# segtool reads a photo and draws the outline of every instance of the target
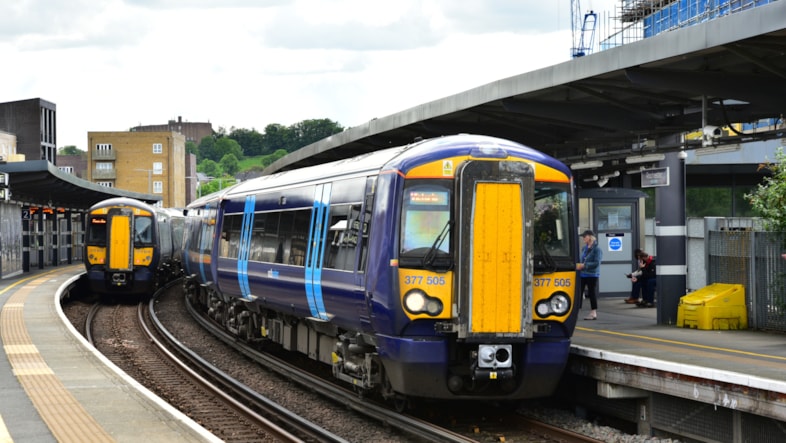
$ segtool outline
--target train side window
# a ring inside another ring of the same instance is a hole
[[[228,215],[230,216],[225,216],[222,230],[219,255],[223,257],[232,258],[238,258],[239,253],[240,231],[242,220],[242,216],[238,215]]]
[[[263,213],[258,213],[254,215],[254,225],[251,234],[251,238],[249,256],[249,260],[256,261],[263,261],[263,248],[264,224],[268,215]]]
[[[254,226],[252,234],[252,253],[250,259],[252,260],[271,263],[275,262],[278,248],[279,213],[258,213],[255,215]]]
[[[372,219],[372,212],[376,182],[376,177],[369,177],[366,182],[365,199],[363,206],[363,212],[359,215],[357,231],[359,235],[360,259],[358,269],[359,272],[365,272],[367,260],[369,226]]]
[[[359,214],[360,205],[335,205],[330,208],[328,233],[325,244],[326,251],[323,266],[326,268],[345,270],[353,270],[354,268],[356,247],[358,242],[357,228],[357,214]],[[355,216],[353,217],[353,207]]]
[[[172,233],[169,224],[170,219],[166,215],[160,214],[157,219],[158,231],[159,242],[162,251],[166,251],[167,253],[171,253],[172,249]]]
[[[278,258],[280,247],[281,263],[299,266],[304,266],[307,246],[307,239],[309,231],[311,209],[307,210],[299,210],[282,213],[278,238],[276,254]]]
[[[289,264],[289,259],[291,252],[291,230],[294,223],[296,211],[286,211],[281,213],[280,212],[279,226],[275,259],[275,263],[285,263]]]
[[[217,210],[214,208],[206,211],[204,220],[202,236],[200,240],[201,242],[201,250],[203,254],[210,255],[212,254],[213,241],[214,239],[217,214]]]

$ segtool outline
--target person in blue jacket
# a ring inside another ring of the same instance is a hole
[[[602,259],[602,250],[598,247],[597,238],[592,230],[587,230],[580,234],[585,244],[581,251],[580,260],[576,267],[579,272],[580,282],[580,290],[578,294],[579,297],[586,292],[587,297],[589,297],[591,310],[589,314],[583,319],[588,320],[593,320],[597,319],[597,298],[598,282],[600,274],[600,266]]]

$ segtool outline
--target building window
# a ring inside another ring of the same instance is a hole
[[[161,143],[154,143],[153,146],[153,151],[152,149],[153,154],[160,154],[163,152],[163,148]]]
[[[102,152],[111,151],[112,149],[112,144],[110,143],[98,143],[100,144],[96,144],[96,151]]]
[[[153,193],[159,194],[163,193],[163,182],[161,181],[153,181]]]
[[[58,169],[63,172],[72,175],[74,175],[74,167],[72,166],[62,166],[58,167]]]
[[[108,171],[113,169],[113,163],[111,162],[96,162],[96,170]]]
[[[101,186],[110,188],[114,187],[113,182],[109,181],[99,181],[95,183]]]
[[[153,165],[153,174],[157,175],[161,175],[163,172],[163,163],[161,162],[154,162]]]

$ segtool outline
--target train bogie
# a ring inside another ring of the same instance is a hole
[[[431,140],[325,165],[286,172],[246,182],[191,205],[187,214],[185,256],[189,297],[199,301],[233,333],[249,340],[268,340],[332,366],[334,375],[362,390],[377,391],[390,398],[405,396],[432,398],[518,399],[550,395],[566,363],[575,317],[575,238],[572,178],[568,169],[556,160],[521,145],[495,138],[464,135]]]

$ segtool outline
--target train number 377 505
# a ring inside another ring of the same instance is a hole
[[[426,285],[433,286],[433,285],[440,286],[445,285],[446,281],[444,276],[406,276],[403,282],[407,285],[421,285],[425,282]]]
[[[535,287],[572,287],[572,280],[568,278],[535,278],[533,282]]]

